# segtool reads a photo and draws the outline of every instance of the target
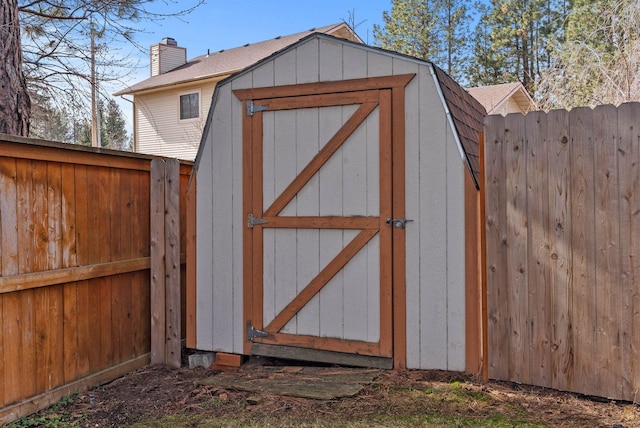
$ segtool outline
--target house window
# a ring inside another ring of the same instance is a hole
[[[192,93],[180,95],[180,120],[183,120],[197,118],[199,117],[199,93],[195,92],[197,93]]]

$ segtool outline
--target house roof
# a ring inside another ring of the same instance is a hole
[[[521,109],[522,113],[526,113],[536,108],[535,103],[524,87],[519,81],[512,83],[508,83],[469,88],[468,92],[484,106],[488,114],[496,114],[510,98],[514,99]]]
[[[303,32],[284,36],[280,36],[272,39],[199,56],[192,59],[185,64],[168,72],[148,78],[114,94],[117,95],[133,94],[144,91],[219,76],[225,76],[241,70],[313,33],[319,33],[330,34],[357,42],[362,44],[362,41],[345,22],[308,30]]]
[[[424,64],[429,64],[435,71],[436,77],[439,84],[440,92],[451,125],[455,131],[455,138],[464,159],[477,188],[479,189],[479,134],[483,129],[486,112],[484,107],[462,87],[433,63],[395,52],[363,44],[361,41],[357,43],[344,39],[339,39],[342,43],[354,45],[362,49],[385,53],[385,54]],[[312,38],[317,38],[337,39],[333,36],[314,32],[284,48],[258,60],[258,61],[235,74],[218,83],[214,92],[212,105],[215,105],[220,85],[225,84],[256,68],[260,65],[290,50]],[[193,172],[197,171],[201,155],[209,129],[214,108],[211,108],[206,122]]]

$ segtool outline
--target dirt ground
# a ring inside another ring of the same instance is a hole
[[[534,387],[496,382],[482,382],[463,375],[448,372],[403,370],[381,371],[379,377],[354,397],[328,400],[315,400],[199,385],[200,381],[220,373],[203,368],[177,369],[157,366],[143,368],[105,385],[67,399],[61,404],[28,419],[24,419],[15,427],[38,426],[115,427],[136,426],[141,427],[261,426],[490,426],[629,427],[640,426],[640,407],[631,403],[617,403]],[[249,363],[234,371],[223,373],[244,379],[256,376],[265,368],[263,364]]]

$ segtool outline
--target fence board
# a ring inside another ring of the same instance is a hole
[[[550,308],[550,262],[548,220],[549,201],[548,194],[548,146],[545,141],[547,130],[547,115],[542,112],[532,112],[527,115],[526,130],[528,140],[527,147],[527,200],[528,238],[529,245],[528,254],[531,261],[528,271],[529,312],[528,316],[531,329],[529,367],[531,379],[536,379],[540,386],[551,387],[551,373],[550,330],[551,323]]]
[[[636,402],[640,383],[640,336],[634,333],[640,328],[640,245],[640,193],[640,104],[632,103],[617,107],[579,108],[572,111],[535,112],[524,116],[486,119],[486,194],[488,342],[489,377]],[[527,151],[522,159],[514,153],[515,141],[520,141],[520,121],[524,121]],[[524,212],[517,207],[526,207],[526,218],[517,217]],[[525,200],[519,190],[521,186],[527,189]],[[523,325],[528,328],[529,336],[521,334]],[[495,144],[503,135],[508,135],[502,144]],[[526,240],[517,230],[526,230]],[[507,257],[501,241],[508,245]],[[521,357],[529,351],[529,360]]]
[[[46,403],[48,394],[60,394],[62,385],[90,385],[80,379],[106,378],[111,373],[121,373],[122,368],[138,366],[147,360],[151,342],[150,271],[151,157],[127,154],[121,157],[114,152],[103,154],[90,149],[44,143],[0,134],[0,245],[0,407],[28,410],[38,403]],[[180,354],[180,239],[184,232],[176,225],[174,245],[178,252],[175,264],[174,285],[170,288],[177,302],[177,321],[172,323],[178,347],[172,354]],[[176,178],[174,210],[177,214],[183,208],[179,194],[180,180]],[[176,172],[188,175],[191,166],[176,164]],[[16,414],[0,412],[3,423]],[[179,213],[175,218],[187,218],[186,213]]]
[[[502,184],[505,175],[503,157],[504,119],[500,116],[493,118],[495,126],[489,127],[485,133],[486,161],[486,180],[487,192],[486,207],[487,217],[486,221],[487,253],[493,255],[492,259],[487,261],[487,283],[491,286],[487,288],[489,357],[489,376],[495,379],[508,379],[509,355],[508,325],[507,320],[509,305],[506,293],[506,271],[502,268],[506,263],[506,233],[502,226],[506,224],[506,215],[505,190]]]
[[[592,238],[595,234],[594,191],[594,163],[592,117],[592,109],[584,107],[571,110],[569,121],[571,153],[571,190],[570,194],[571,218],[571,247],[573,268],[569,311],[574,315],[572,320],[573,342],[571,346],[573,350],[574,384],[571,388],[581,390],[591,390],[597,385],[593,385],[594,359],[582,357],[588,355],[594,355],[597,351],[595,341],[596,322],[597,318],[596,309],[595,268],[595,251]]]
[[[505,137],[503,149],[505,153],[505,165],[508,170],[506,185],[506,241],[507,245],[506,258],[506,284],[512,284],[507,290],[508,302],[509,336],[510,334],[508,377],[516,381],[527,383],[529,379],[529,359],[528,292],[526,279],[527,273],[527,242],[528,230],[526,214],[527,210],[526,191],[527,187],[526,178],[527,171],[526,158],[527,148],[525,136],[526,134],[524,116],[518,115],[512,115],[505,118]]]
[[[640,151],[638,146],[640,142],[640,130],[638,126],[640,118],[640,105],[633,103],[620,105],[618,112],[619,158],[620,202],[621,206],[620,229],[622,260],[622,286],[618,291],[621,297],[621,312],[620,327],[622,366],[625,375],[622,382],[622,395],[632,397],[636,402],[640,377],[640,361],[636,362],[640,355],[637,349],[635,329],[636,324],[640,328],[637,312],[640,310],[640,301],[638,295],[640,283],[640,266],[638,262],[640,255],[640,240],[637,235],[640,228],[640,220],[637,215],[640,211],[640,194],[638,196]],[[637,363],[639,373],[634,372]]]

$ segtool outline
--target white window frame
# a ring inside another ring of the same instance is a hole
[[[177,114],[179,123],[184,123],[192,121],[196,121],[200,119],[202,115],[202,104],[201,89],[185,91],[178,94],[177,101]],[[196,117],[192,117],[183,119],[181,117],[181,97],[186,95],[190,95],[193,94],[198,94],[198,114]]]

